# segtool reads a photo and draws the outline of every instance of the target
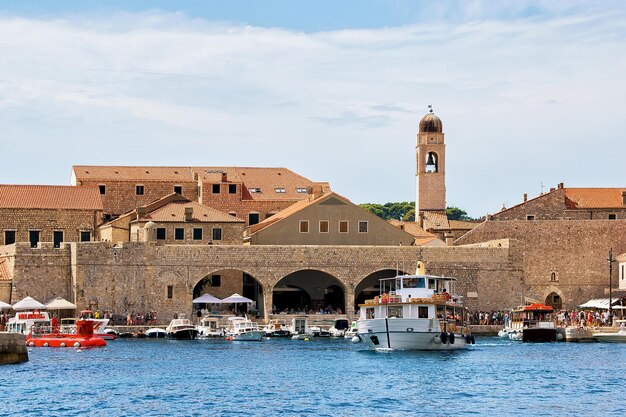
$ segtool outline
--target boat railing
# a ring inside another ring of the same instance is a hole
[[[59,333],[59,326],[53,326],[55,327],[48,325],[32,325],[30,331],[30,335],[34,338],[53,333]]]

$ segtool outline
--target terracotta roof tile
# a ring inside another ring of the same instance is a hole
[[[424,229],[429,230],[439,230],[443,229],[446,230],[450,229],[450,225],[446,214],[435,212],[424,211]]]
[[[108,180],[129,181],[141,180],[142,181],[194,181],[191,167],[170,167],[148,166],[91,166],[75,165],[72,169],[77,180],[100,180],[104,181]]]
[[[95,210],[103,210],[102,200],[99,191],[97,187],[54,186],[40,185],[0,185],[0,208],[18,208],[41,209],[72,209]]]
[[[245,223],[245,221],[222,212],[195,202],[175,201],[167,204],[149,213],[140,220],[150,220],[156,222],[185,222],[185,208],[191,207],[193,210],[192,218],[194,222],[203,222],[238,223]]]
[[[423,238],[425,239],[436,238],[436,236],[428,232],[419,226],[418,222],[409,222],[411,221],[404,222],[396,220],[389,220],[389,223],[407,232],[412,235],[416,238]]]
[[[624,208],[622,192],[626,191],[626,188],[565,188],[566,200],[566,208],[573,209],[607,208]]]
[[[8,268],[8,263],[6,259],[0,259],[0,281],[10,281],[11,279]]]

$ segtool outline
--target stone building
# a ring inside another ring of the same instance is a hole
[[[141,206],[112,220],[100,226],[100,239],[104,241],[119,242],[137,241],[144,242],[151,241],[163,244],[224,244],[233,245],[242,244],[245,221],[192,201],[179,194],[173,193],[147,205]]]
[[[0,229],[3,233],[0,237],[0,245],[7,245],[19,242],[29,242],[31,246],[36,247],[42,242],[52,242],[54,247],[58,248],[63,242],[94,241],[97,225],[101,223],[103,208],[101,199],[97,189],[92,187],[87,187],[24,185],[0,185]]]
[[[385,246],[410,245],[414,244],[414,237],[405,231],[395,227],[379,217],[354,204],[344,197],[332,192],[325,194],[312,194],[309,200],[303,200],[249,228],[246,233],[246,240],[253,245],[368,245]]]
[[[172,193],[178,193],[191,200],[245,220],[248,225],[253,225],[298,201],[308,199],[308,189],[315,187],[329,190],[329,183],[316,183],[285,168],[221,167],[181,167],[113,166],[77,166],[72,169],[72,185],[96,187],[99,189],[107,218],[114,218],[139,206],[145,205]]]

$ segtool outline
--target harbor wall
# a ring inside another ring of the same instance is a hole
[[[4,333],[0,332],[0,365],[5,364],[13,364],[28,361],[28,353],[24,336],[16,333]]]

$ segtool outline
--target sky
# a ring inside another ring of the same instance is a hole
[[[0,184],[69,184],[71,165],[181,165],[286,167],[314,181],[329,181],[333,190],[360,204],[415,200],[415,148],[418,123],[430,103],[443,122],[446,145],[447,205],[458,206],[476,218],[522,202],[524,192],[533,197],[563,182],[566,187],[626,187],[622,172],[625,141],[626,8],[621,1],[366,1],[114,1],[15,2],[0,0]]]

